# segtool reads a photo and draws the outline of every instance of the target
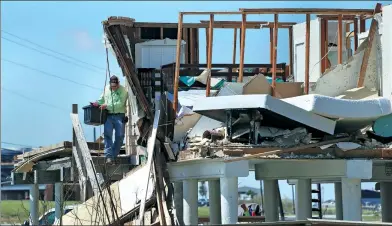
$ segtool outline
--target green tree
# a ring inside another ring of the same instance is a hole
[[[251,190],[248,190],[247,193],[247,195],[251,197],[252,200],[253,198],[256,194],[256,193]]]
[[[201,197],[206,198],[207,192],[206,186],[205,185],[205,181],[201,181],[203,182],[200,182],[199,191],[200,196],[203,196]]]

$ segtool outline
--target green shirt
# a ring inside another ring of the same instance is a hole
[[[105,92],[101,95],[99,100],[98,101],[99,105],[106,104],[107,106],[106,110],[107,109],[110,114],[121,113],[125,113],[126,111],[126,102],[128,97],[128,93],[126,89],[122,86],[120,85],[118,89],[116,91],[112,91],[110,87],[110,85],[109,85],[105,87]]]

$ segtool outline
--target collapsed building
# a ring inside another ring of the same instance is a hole
[[[104,22],[104,44],[116,57],[124,75],[129,93],[128,114],[130,121],[127,125],[123,159],[117,168],[105,166],[98,153],[102,150],[102,143],[86,143],[77,115],[71,115],[75,133],[73,142],[23,155],[13,174],[13,183],[28,183],[28,177],[36,184],[40,180],[50,183],[49,174],[58,182],[58,199],[64,199],[60,186],[66,179],[78,183],[81,189],[84,203],[62,217],[59,205],[57,213],[58,224],[71,225],[160,224],[193,225],[199,223],[197,199],[197,181],[208,181],[210,206],[209,224],[234,224],[238,222],[276,222],[285,217],[278,201],[280,196],[278,180],[286,179],[296,186],[296,220],[302,225],[321,223],[311,219],[315,214],[322,219],[321,190],[312,190],[312,183],[335,183],[336,220],[362,221],[361,198],[361,182],[380,182],[382,202],[382,222],[392,222],[392,197],[390,165],[392,154],[392,67],[389,62],[392,42],[392,7],[377,4],[375,9],[243,9],[233,12],[180,12],[178,23],[145,23],[122,17],[111,17]],[[264,201],[262,218],[251,218],[238,217],[238,177],[246,177],[254,170],[256,180],[263,181]],[[246,29],[270,29],[270,64],[245,64],[245,45]],[[233,62],[225,64],[213,64],[212,51],[214,32],[217,28],[234,30]],[[289,29],[289,63],[277,63],[277,41],[278,29]],[[207,64],[199,64],[199,29],[206,29]],[[278,14],[306,14],[306,23],[278,22]],[[197,23],[183,23],[183,16],[192,15],[210,15],[210,20]],[[247,21],[247,14],[274,14],[274,21]],[[242,21],[215,21],[214,15],[233,14],[242,15]],[[240,63],[236,63],[237,36],[240,36]],[[366,31],[365,20],[371,20],[370,28]],[[312,200],[312,193],[317,193],[319,198]],[[316,14],[317,18],[310,21],[310,14]],[[314,201],[319,208],[311,208]],[[36,205],[32,194],[32,206]]]

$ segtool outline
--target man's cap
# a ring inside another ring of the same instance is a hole
[[[110,77],[110,83],[119,83],[119,80],[117,76],[114,75]]]

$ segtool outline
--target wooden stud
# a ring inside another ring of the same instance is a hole
[[[185,42],[184,51],[185,49],[184,53],[185,51],[185,63],[188,64],[189,64],[189,41],[188,32],[188,28],[183,28],[183,39]]]
[[[343,46],[343,33],[342,26],[343,28],[342,21],[342,15],[338,15],[338,47],[338,64],[342,64],[343,62],[343,52],[342,54]]]
[[[198,64],[199,62],[199,29],[197,28],[195,28],[195,63]]]
[[[361,18],[360,21],[360,33],[362,33],[366,31],[366,20]]]
[[[209,43],[208,45],[209,41],[209,31],[207,27],[206,29],[206,33],[205,31],[206,35],[206,64],[208,61],[208,47]]]
[[[183,15],[180,11],[179,15],[178,30],[177,38],[176,55],[175,74],[174,82],[173,97],[173,108],[175,113],[177,112],[178,98],[178,91],[180,72],[181,54],[181,50],[182,38],[181,40],[182,34],[182,29]]]
[[[374,38],[378,24],[378,22],[377,20],[373,18],[371,24],[368,35],[368,45],[364,53],[362,62],[359,76],[357,84],[357,88],[365,86],[364,85],[365,76],[367,71],[368,62],[372,47]],[[377,13],[381,11],[381,4],[377,3],[374,12]]]
[[[350,9],[328,8],[239,8],[240,12],[248,14],[309,14],[332,15],[337,15],[341,14],[350,15],[372,15],[374,10],[370,9]],[[219,14],[231,14],[231,12],[222,12]],[[208,14],[206,13],[196,12],[195,14]],[[209,15],[212,12],[208,12]],[[238,14],[236,12],[232,14]]]
[[[321,74],[323,74],[325,70],[324,57],[326,54],[326,48],[325,43],[326,33],[327,31],[325,29],[325,20],[324,18],[320,18],[321,35],[320,36],[321,40],[320,44],[320,58],[322,59],[321,68],[320,66],[321,72]]]
[[[354,51],[356,51],[358,47],[358,41],[359,43],[358,36],[358,18],[355,18],[354,21]]]
[[[293,28],[291,28],[293,27],[289,28],[289,61],[290,65],[289,70],[289,75],[293,75],[293,57],[294,59],[293,55],[294,51],[293,53]]]
[[[306,14],[306,31],[305,50],[305,82],[304,93],[307,94],[309,93],[309,73],[310,51],[310,14]]]
[[[328,21],[329,23],[328,19],[325,19],[325,44],[324,42],[325,48],[325,54],[327,54],[327,55],[325,55],[323,60],[324,68],[324,73],[325,71],[325,70],[329,68],[329,64],[328,55],[327,52],[328,54],[329,49],[328,28]]]
[[[190,44],[189,42],[190,46],[190,64],[195,64],[195,39],[194,35],[195,37],[195,31],[194,33],[195,29],[194,28],[190,28],[190,40],[189,38]]]
[[[207,79],[206,96],[208,97],[210,96],[211,82],[211,78],[212,60],[212,56],[213,32],[214,20],[214,16],[212,13],[210,16],[210,22],[208,40],[209,40],[208,45],[208,54],[207,63],[207,67],[209,71]]]
[[[242,21],[241,32],[240,55],[240,60],[238,82],[242,82],[243,81],[244,65],[244,58],[245,46],[246,22],[246,14],[242,14]]]
[[[270,29],[270,63],[273,64],[273,33],[274,29],[270,27],[269,31]]]
[[[276,78],[276,74],[277,68],[276,63],[277,65],[277,53],[278,29],[278,14],[274,14],[274,20],[273,39],[273,47],[272,51],[273,55],[272,62],[272,95],[275,96]]]
[[[237,41],[237,30],[235,27],[234,32],[234,37],[233,48],[233,52],[232,63],[235,64],[236,64],[236,51],[237,43],[236,45]]]
[[[348,50],[352,49],[351,48],[351,37],[346,37],[346,35],[344,35],[346,43],[347,56],[350,57],[351,57],[351,53]],[[350,25],[351,24],[346,23],[345,29],[345,33],[349,32],[351,30]]]

